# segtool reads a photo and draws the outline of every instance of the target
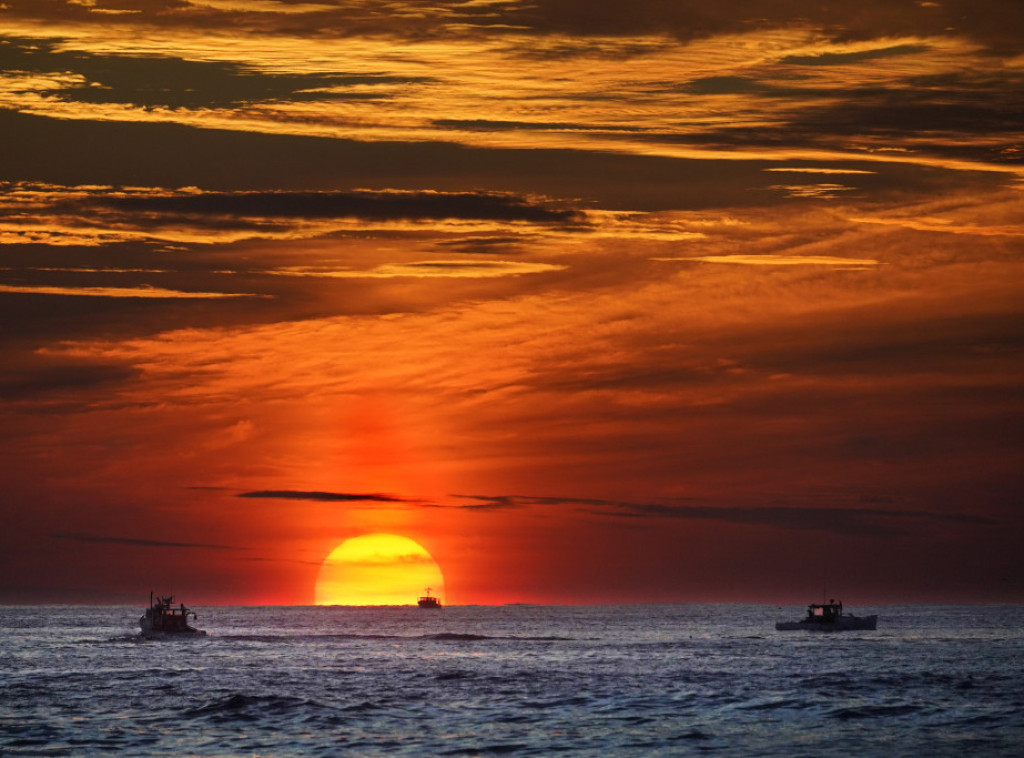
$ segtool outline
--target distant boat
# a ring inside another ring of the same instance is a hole
[[[827,603],[808,605],[807,615],[804,619],[794,622],[777,622],[775,626],[776,630],[783,631],[803,630],[814,631],[876,630],[877,615],[859,617],[852,614],[844,615],[842,603],[831,600]]]
[[[177,608],[173,606],[173,596],[155,597],[150,592],[150,606],[140,619],[141,635],[148,639],[157,639],[175,636],[204,636],[208,633],[188,625],[188,618],[197,619],[194,611],[181,604]]]
[[[431,588],[428,587],[424,596],[419,597],[417,603],[420,608],[434,608],[438,609],[442,607],[438,598],[431,595]]]

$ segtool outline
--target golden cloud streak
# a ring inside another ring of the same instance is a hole
[[[112,287],[73,287],[6,285],[0,284],[0,292],[30,294],[117,298],[174,299],[208,299],[231,298],[264,298],[268,295],[245,293],[190,292],[146,286],[128,288]]]
[[[905,218],[885,218],[858,216],[848,219],[854,222],[880,225],[895,226],[919,231],[988,236],[1024,237],[1024,226],[1016,225],[1000,225],[986,226],[961,223],[951,219]]]
[[[308,267],[288,267],[269,270],[261,273],[299,277],[348,278],[394,278],[403,277],[426,278],[490,278],[566,270],[566,266],[553,264],[497,260],[430,260],[398,264],[383,264],[367,271]]]
[[[751,255],[737,254],[735,255],[714,255],[691,258],[657,258],[656,260],[668,261],[672,260],[685,261],[693,261],[761,266],[823,266],[839,268],[852,268],[861,269],[881,265],[879,261],[871,259],[858,259],[827,256],[798,256],[778,254],[771,254]]]
[[[766,172],[804,173],[819,174],[866,174],[868,175],[875,174],[878,172],[864,170],[809,167],[775,167],[762,169]]]
[[[328,71],[386,77],[380,84],[316,87],[304,91],[324,93],[321,100],[294,102],[286,96],[222,107],[185,108],[77,101],[40,94],[73,84],[66,74],[36,75],[32,84],[0,82],[0,106],[61,119],[172,122],[207,128],[378,141],[443,141],[484,148],[570,149],[692,159],[854,161],[915,164],[957,170],[1008,172],[1024,178],[1021,166],[938,155],[930,143],[914,145],[912,132],[896,145],[890,136],[819,135],[800,144],[754,147],[680,143],[680,139],[740,128],[783,128],[803,114],[844,102],[845,92],[901,86],[912,77],[958,75],[968,63],[975,75],[998,76],[1000,62],[980,57],[977,46],[953,37],[902,37],[836,44],[805,28],[764,30],[682,42],[660,34],[623,39],[590,37],[585,44],[571,37],[504,36],[405,41],[399,57],[391,40],[351,37],[342,46],[329,39],[292,38],[284,35],[178,32],[122,22],[109,30],[68,24],[55,27],[16,21],[9,33],[54,41],[54,50],[104,56],[162,57],[229,66],[254,75],[318,75]],[[768,88],[770,98],[760,90],[693,95],[684,88],[689,83],[730,78]],[[345,99],[344,92],[379,93],[380,97]],[[842,64],[800,65],[792,61],[837,60]],[[1003,142],[1024,138],[1022,132],[998,136]],[[819,173],[855,173],[831,166]],[[956,140],[933,133],[928,140]],[[289,6],[264,4],[279,13]],[[555,66],[544,52],[559,56]],[[229,6],[234,0],[208,0]]]

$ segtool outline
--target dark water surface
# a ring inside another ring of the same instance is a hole
[[[802,608],[747,605],[659,605],[607,607],[449,607],[441,611],[401,608],[218,607],[197,609],[209,637],[159,642],[137,640],[139,608],[0,607],[0,755],[393,756],[553,755],[598,756],[720,755],[811,756],[835,751],[851,755],[918,756],[1024,756],[1024,606],[917,606],[850,609],[859,615],[880,614],[877,632],[816,633],[774,631],[774,621],[800,618]]]

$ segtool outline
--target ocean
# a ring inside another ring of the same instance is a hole
[[[199,607],[197,624],[209,637],[145,642],[137,637],[141,607],[0,607],[0,756],[176,755],[181,756],[697,756],[818,756],[830,753],[861,756],[1024,756],[1024,605],[847,607],[857,615],[879,614],[877,631],[822,633],[774,631],[774,621],[801,618],[802,607],[682,604],[622,606],[528,606],[419,608],[289,607]]]

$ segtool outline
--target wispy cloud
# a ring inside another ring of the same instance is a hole
[[[249,293],[193,292],[148,286],[128,287],[88,287],[32,285],[10,285],[0,284],[0,292],[41,295],[110,298],[176,299],[260,298],[268,295]]]
[[[718,12],[692,0],[671,5],[649,1],[587,13],[574,0],[486,3],[397,4],[365,0],[295,13],[296,4],[279,5],[289,13],[249,12],[242,8],[152,5],[139,12],[137,34],[109,35],[85,10],[33,9],[19,0],[6,4],[8,18],[19,19],[2,50],[8,78],[0,83],[0,103],[9,109],[67,119],[167,122],[207,128],[389,142],[446,142],[491,149],[566,149],[684,157],[698,150],[737,157],[741,147],[780,157],[811,157],[824,151],[880,161],[876,148],[909,146],[903,161],[925,163],[938,157],[990,167],[1000,165],[995,145],[967,147],[962,135],[1020,135],[1020,99],[1006,94],[1020,89],[1021,73],[1004,41],[1006,30],[967,14],[917,7],[865,14],[876,26],[862,29],[863,16],[838,9],[817,13],[755,2],[745,14]],[[224,36],[203,31],[224,26],[251,31],[226,43]],[[393,56],[394,39],[404,37],[410,54]],[[1022,13],[1007,0],[998,12],[1017,19]],[[992,43],[992,51],[982,55],[974,38]],[[46,25],[67,12],[66,25]],[[471,70],[459,61],[476,60]]]
[[[984,225],[960,221],[951,218],[919,217],[890,217],[854,216],[849,220],[861,223],[901,227],[920,231],[985,236],[1024,237],[1024,224],[1001,224]]]
[[[736,523],[770,526],[781,529],[803,531],[824,531],[839,534],[853,534],[883,536],[901,536],[913,533],[916,525],[955,524],[970,524],[992,526],[998,523],[990,518],[968,514],[954,514],[917,511],[862,508],[708,507],[653,504],[619,504],[612,515],[638,518],[706,519]]]
[[[865,49],[837,52],[823,52],[811,55],[792,55],[782,58],[781,63],[788,64],[814,66],[824,66],[845,65],[880,59],[928,52],[931,48],[927,45],[919,44],[905,44],[883,47],[875,47],[869,44]]]
[[[384,279],[405,277],[426,278],[451,277],[458,278],[487,278],[540,273],[564,270],[567,266],[535,262],[491,260],[435,260],[431,261],[417,261],[399,264],[383,264],[367,270],[335,269],[319,267],[302,267],[280,268],[263,272],[283,276],[337,278],[380,278]]]
[[[259,490],[236,494],[236,497],[246,498],[294,500],[300,500],[324,502],[369,502],[400,503],[411,502],[406,499],[394,496],[377,493],[344,493],[317,491],[279,490]]]
[[[55,362],[31,366],[9,366],[0,379],[0,398],[13,401],[54,395],[65,392],[78,392],[91,389],[108,388],[122,383],[137,376],[137,371],[126,366],[114,364],[71,362]]]
[[[228,108],[287,100],[294,102],[386,99],[395,89],[430,82],[428,77],[406,77],[370,72],[337,72],[293,73],[267,72],[241,62],[190,60],[174,56],[117,54],[68,50],[66,40],[8,37],[0,47],[0,58],[8,69],[26,75],[45,75],[53,72],[72,71],[78,75],[48,89],[48,95],[69,103],[123,104],[139,108],[201,109]]]
[[[140,547],[197,549],[212,550],[245,550],[246,548],[236,546],[204,543],[180,542],[116,536],[99,535],[77,532],[56,532],[49,535],[56,539],[90,543],[113,544]]]
[[[329,561],[327,563],[350,568],[360,567],[374,569],[382,567],[398,565],[403,566],[418,566],[433,567],[437,565],[431,556],[413,553],[405,554],[393,554],[389,553],[381,555],[363,555],[353,558],[344,557]]]
[[[997,522],[990,518],[971,514],[859,507],[798,507],[703,505],[670,503],[650,503],[581,498],[568,498],[504,495],[461,495],[455,497],[471,499],[479,502],[451,507],[482,511],[515,509],[539,506],[577,508],[595,515],[624,518],[647,519],[688,519],[717,521],[741,524],[770,526],[779,529],[801,531],[821,531],[850,535],[903,536],[915,532],[915,527],[939,524],[969,524],[993,527]]]
[[[844,258],[832,256],[810,255],[791,255],[766,253],[757,255],[748,255],[742,254],[702,256],[686,259],[659,258],[658,260],[674,260],[747,265],[754,266],[820,266],[838,268],[863,269],[880,265],[879,261],[871,259]]]
[[[336,218],[353,217],[376,221],[400,219],[473,219],[559,223],[581,221],[583,217],[576,209],[563,207],[542,198],[535,199],[504,192],[458,192],[394,190],[375,191],[362,190],[349,192],[328,191],[310,192],[194,192],[167,194],[159,193],[105,193],[79,199],[80,205],[148,213],[163,213],[171,215],[238,216],[253,218]]]
[[[157,189],[18,184],[7,184],[8,191],[0,201],[0,240],[10,243],[97,244],[128,240],[185,241],[232,241],[249,238],[294,238],[323,236],[342,230],[363,229],[367,223],[398,228],[411,225],[417,229],[481,225],[486,229],[527,225],[573,228],[586,224],[585,213],[565,202],[505,192],[446,192],[430,190],[376,190],[298,192],[281,190],[226,192],[204,191],[195,188],[173,191]]]
[[[288,2],[225,0],[195,0],[185,3],[169,3],[164,0],[137,0],[127,9],[123,3],[40,3],[35,0],[5,0],[5,8],[13,18],[59,23],[109,23],[112,13],[143,24],[158,21],[190,32],[232,25],[251,34],[284,27],[295,35],[330,38],[380,35],[390,39],[470,38],[485,34],[515,37],[526,34],[565,40],[608,37],[618,39],[662,34],[687,41],[741,33],[750,29],[801,24],[827,29],[829,39],[858,41],[864,57],[854,57],[851,62],[913,54],[913,45],[885,43],[865,45],[862,40],[870,34],[887,40],[909,34],[936,34],[950,30],[997,49],[1014,42],[1013,30],[1019,29],[1023,13],[1015,0],[989,0],[983,13],[967,0],[894,4],[885,0],[867,0],[853,7],[829,5],[820,6],[760,0],[745,4],[743,13],[730,6],[717,7],[701,0],[680,0],[670,4],[649,0],[624,5],[604,4],[599,11],[581,0],[509,0],[501,2],[463,2],[459,0],[399,3],[377,0]]]
[[[854,175],[858,174],[865,175],[875,174],[875,171],[871,171],[856,169],[828,167],[772,167],[763,169],[767,172],[803,173],[820,174],[825,174]]]

